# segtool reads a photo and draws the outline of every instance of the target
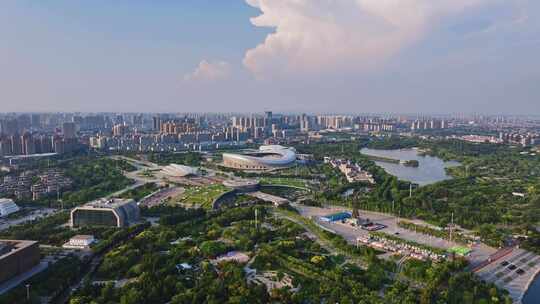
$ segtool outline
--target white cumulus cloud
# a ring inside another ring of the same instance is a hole
[[[264,78],[278,75],[316,73],[331,71],[353,70],[373,68],[401,50],[422,38],[443,18],[462,13],[493,0],[245,0],[248,4],[259,9],[262,14],[251,19],[254,26],[275,28],[274,32],[268,35],[263,43],[246,52],[243,62],[245,67],[257,76]]]
[[[185,81],[209,81],[220,80],[225,79],[229,77],[231,73],[231,68],[230,64],[224,61],[218,61],[210,62],[206,60],[202,60],[193,72],[185,75],[184,78]]]

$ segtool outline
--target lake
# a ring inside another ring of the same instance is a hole
[[[540,276],[537,276],[530,286],[522,300],[522,304],[535,304],[540,303]]]
[[[420,163],[418,167],[411,167],[400,164],[379,161],[375,161],[376,164],[385,169],[385,171],[397,177],[401,180],[411,181],[422,186],[453,178],[446,173],[445,168],[461,165],[460,163],[455,161],[445,161],[437,157],[429,156],[419,156],[416,149],[383,150],[363,148],[360,152],[366,155],[384,157],[402,160],[416,160]]]

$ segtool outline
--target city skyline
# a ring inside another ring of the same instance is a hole
[[[7,0],[0,4],[1,30],[6,42],[0,48],[1,81],[0,102],[3,112],[231,112],[256,112],[271,109],[277,112],[314,113],[437,113],[540,114],[539,63],[535,56],[540,47],[539,4],[533,1],[491,1],[475,0],[443,1],[433,4],[423,0],[410,0],[404,6],[390,0],[386,6],[373,1],[300,1],[293,5],[291,1],[242,0],[222,2],[202,1],[163,2],[157,5],[148,1],[94,2],[90,4],[62,1],[53,3],[23,2]]]

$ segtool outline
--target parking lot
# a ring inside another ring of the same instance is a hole
[[[383,224],[387,227],[379,231],[397,236],[405,240],[415,242],[421,244],[446,250],[458,246],[464,246],[454,242],[450,242],[444,239],[431,236],[404,229],[397,226],[398,219],[394,216],[375,212],[364,211],[360,211],[360,217],[363,219],[368,219],[375,223]],[[318,221],[319,224],[334,231],[345,238],[350,244],[355,244],[358,237],[365,237],[369,235],[369,231],[340,222],[326,222]],[[469,248],[473,251],[466,257],[473,265],[478,264],[486,260],[490,255],[495,253],[497,249],[481,244],[476,244]],[[323,208],[294,205],[301,213],[304,217],[316,218],[333,213],[345,211],[350,211],[349,209],[336,207],[330,208]],[[421,225],[428,225],[428,224],[415,219],[415,223]]]

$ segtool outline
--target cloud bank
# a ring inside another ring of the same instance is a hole
[[[206,60],[202,60],[193,72],[185,75],[184,78],[185,81],[212,81],[221,80],[225,79],[229,77],[231,73],[231,68],[230,64],[224,61],[220,61],[210,62]]]
[[[262,14],[251,19],[252,24],[258,27],[266,27],[275,28],[274,32],[268,35],[263,43],[247,51],[243,60],[244,66],[257,77],[262,78],[299,74],[368,70],[378,66],[403,49],[424,38],[435,28],[451,17],[457,19],[463,15],[467,15],[470,11],[490,5],[503,5],[508,9],[517,7],[522,9],[532,2],[525,0],[364,0],[245,0],[248,4],[260,10]]]

